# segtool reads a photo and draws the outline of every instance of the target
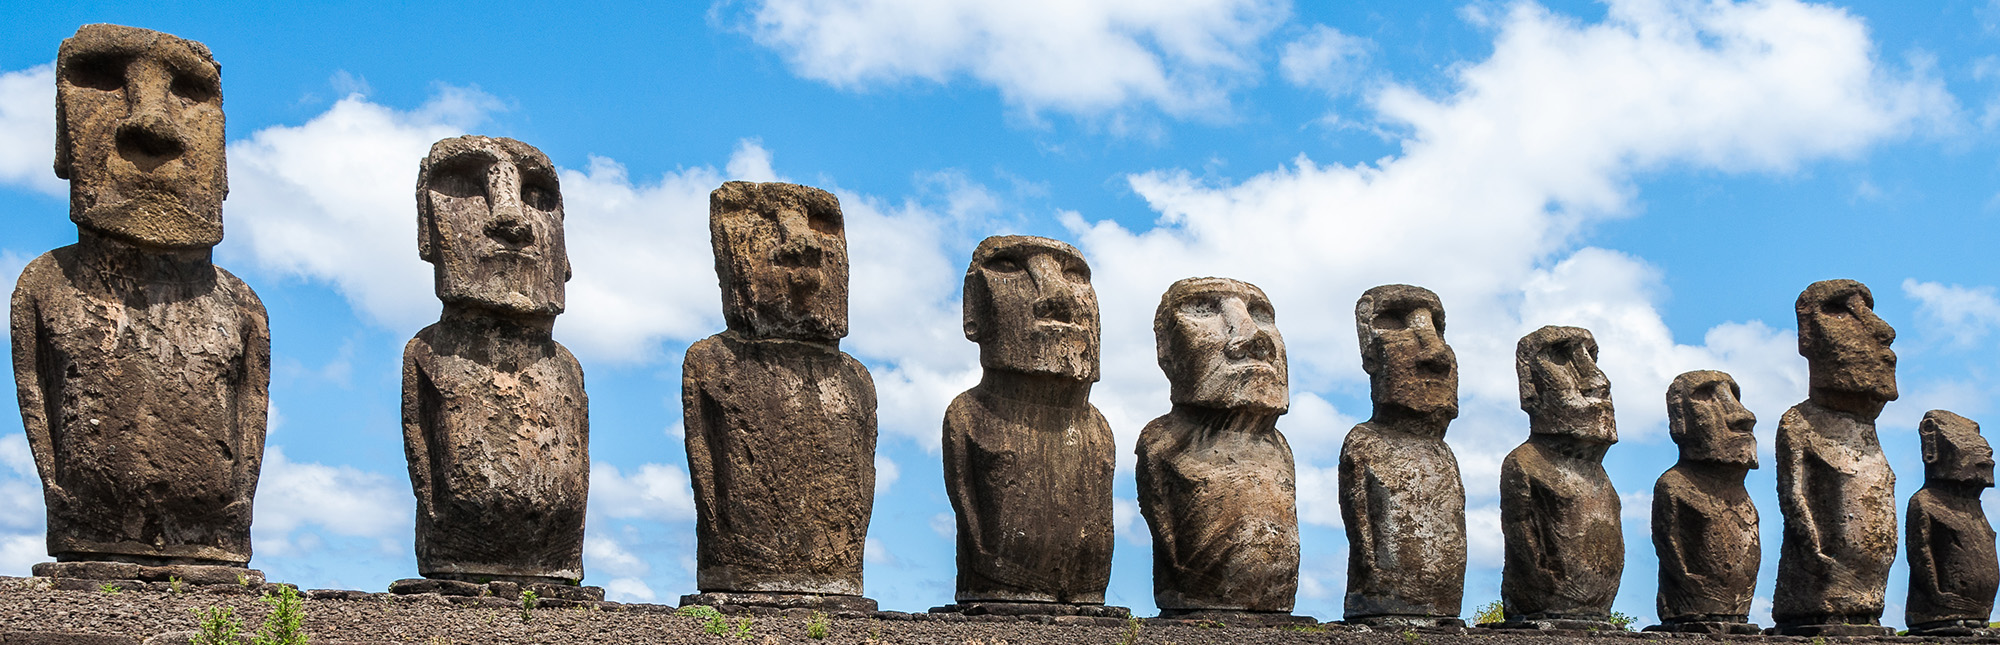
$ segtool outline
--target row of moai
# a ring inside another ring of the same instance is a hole
[[[78,243],[43,254],[25,268],[12,298],[11,339],[22,419],[45,490],[49,555],[36,575],[203,583],[255,581],[249,533],[268,408],[269,332],[263,306],[244,283],[212,263],[226,187],[219,68],[202,44],[147,30],[91,24],[63,43],[58,59],[56,174],[69,180]],[[416,191],[419,255],[432,264],[443,315],[406,346],[402,418],[416,513],[417,578],[396,583],[401,592],[485,593],[534,586],[555,597],[601,598],[601,590],[579,586],[588,478],[588,410],[579,363],[551,337],[569,275],[558,177],[545,154],[510,138],[461,137],[438,142],[421,163]],[[682,603],[863,610],[862,553],[873,504],[876,397],[866,368],[837,347],[847,332],[847,260],[841,209],[831,193],[791,184],[728,182],[711,195],[710,226],[727,330],[690,346],[682,374],[686,446],[697,511],[697,593]],[[944,482],[957,517],[957,601],[935,612],[1123,616],[1104,604],[1112,551],[1113,436],[1087,395],[1099,376],[1099,320],[1087,262],[1074,247],[1046,238],[1002,235],[978,244],[964,278],[964,335],[980,346],[981,382],[950,403],[943,425]],[[1289,407],[1286,357],[1271,301],[1254,285],[1220,277],[1174,282],[1155,311],[1154,334],[1173,409],[1145,426],[1137,446],[1140,507],[1154,537],[1155,600],[1164,616],[1290,621],[1300,559],[1292,455],[1275,422]],[[1339,462],[1339,497],[1350,551],[1345,620],[1370,625],[1459,625],[1466,558],[1464,489],[1445,431],[1458,414],[1457,369],[1438,296],[1422,287],[1388,284],[1361,295],[1355,319],[1375,411],[1348,434]],[[1810,365],[1810,397],[1782,417],[1776,447],[1784,535],[1772,617],[1780,634],[1876,635],[1895,547],[1894,481],[1873,427],[1883,404],[1896,398],[1892,336],[1863,284],[1838,279],[1810,285],[1797,301],[1799,349]],[[1547,326],[1520,339],[1515,362],[1531,436],[1502,465],[1503,627],[1607,627],[1624,562],[1619,500],[1601,461],[1617,438],[1608,385],[1588,330]],[[1757,513],[1742,483],[1759,458],[1750,415],[1729,375],[1701,370],[1677,377],[1666,394],[1670,430],[1682,458],[1656,485],[1651,529],[1660,560],[1659,630],[1745,633],[1760,559]],[[1977,499],[1993,482],[1992,452],[1971,420],[1933,410],[1920,428],[1927,483],[1908,503],[1909,624],[1915,633],[1968,634],[1984,628],[2000,578],[1992,532]]]

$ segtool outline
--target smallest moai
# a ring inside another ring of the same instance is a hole
[[[402,410],[406,454],[417,507],[415,551],[421,579],[400,580],[390,586],[392,593],[514,597],[524,585],[544,597],[601,601],[603,589],[580,586],[589,473],[588,405],[580,363],[551,336],[557,316],[565,309],[565,285],[571,274],[563,233],[563,210],[555,167],[539,149],[513,139],[465,136],[437,141],[420,166],[417,190],[419,254],[434,267],[435,292],[443,304],[440,320],[409,340],[404,353]]]
[[[1906,604],[1906,623],[1912,636],[1996,636],[1988,627],[1996,593],[2000,588],[2000,558],[1996,558],[1995,535],[1979,500],[1984,490],[1995,485],[1993,450],[1980,433],[1979,424],[1947,411],[1934,409],[1926,414],[1919,427],[1926,478],[1924,486],[1909,499],[1905,540],[1911,576]]]
[[[1503,628],[1613,630],[1610,610],[1620,584],[1624,561],[1620,500],[1602,464],[1605,452],[1618,441],[1609,382],[1597,365],[1598,345],[1589,331],[1581,328],[1546,326],[1520,339],[1516,359],[1522,406],[1530,417],[1530,439],[1508,455],[1501,466],[1501,518],[1505,553],[1501,594],[1506,622],[1490,625]]]
[[[1293,457],[1275,422],[1289,407],[1287,359],[1269,298],[1255,285],[1226,278],[1189,278],[1174,283],[1162,297],[1153,320],[1158,362],[1170,381],[1172,410],[1145,426],[1137,445],[1138,502],[1153,536],[1154,595],[1162,617],[1218,620],[1233,624],[1317,623],[1312,617],[1291,616],[1298,579],[1299,550]]]
[[[1758,513],[1743,483],[1748,471],[1758,467],[1754,415],[1741,404],[1739,387],[1730,375],[1717,371],[1690,371],[1675,378],[1666,394],[1670,435],[1681,451],[1679,461],[1656,481],[1652,506],[1652,536],[1659,562],[1658,611],[1662,624],[1645,628],[1649,631],[1725,634],[1758,634],[1760,629],[1748,620],[1761,558]]]

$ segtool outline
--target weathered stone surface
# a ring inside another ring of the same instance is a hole
[[[1993,449],[1981,435],[1978,423],[1947,411],[1934,409],[1926,414],[1919,427],[1926,477],[1924,486],[1909,499],[1905,541],[1911,576],[1906,604],[1906,623],[1913,634],[1943,629],[1986,628],[2000,584],[2000,555],[1996,555],[1995,534],[1980,502],[1981,493],[1995,484]]]
[[[1318,620],[1310,616],[1296,615],[1286,611],[1267,612],[1205,609],[1183,610],[1162,609],[1159,617],[1153,621],[1177,621],[1195,625],[1214,624],[1236,627],[1264,627],[1315,626],[1319,624]]]
[[[1130,618],[1129,608],[1087,603],[1037,602],[974,602],[953,604],[932,608],[929,613],[936,614],[959,614],[972,617],[1054,616]]]
[[[1501,594],[1507,623],[1529,624],[1556,621],[1609,625],[1610,609],[1618,589],[1624,563],[1620,500],[1602,464],[1604,454],[1617,439],[1609,381],[1597,366],[1598,345],[1587,329],[1548,325],[1522,338],[1517,346],[1516,363],[1522,406],[1530,417],[1531,437],[1506,457],[1501,468],[1501,522],[1506,546]]]
[[[682,390],[686,444],[697,514],[697,585],[700,591],[855,596],[863,592],[862,557],[873,502],[877,399],[870,375],[860,363],[837,348],[846,331],[847,258],[839,204],[831,194],[809,187],[777,183],[728,182],[711,194],[711,231],[728,330],[693,344],[685,356]]]
[[[417,507],[415,551],[421,576],[466,581],[568,582],[584,577],[581,559],[589,475],[587,398],[580,363],[550,335],[562,308],[569,267],[563,236],[563,210],[554,167],[538,149],[511,139],[468,136],[438,141],[420,167],[417,194],[420,257],[434,265],[435,291],[444,305],[440,321],[419,332],[404,351],[402,409],[405,448]]]
[[[1407,285],[1381,285],[1362,294],[1355,312],[1364,370],[1371,376],[1372,418],[1354,427],[1345,439],[1338,468],[1339,501],[1349,545],[1345,622],[1389,626],[1459,626],[1466,561],[1465,495],[1455,455],[1443,440],[1450,422],[1458,415],[1458,371],[1454,352],[1444,339],[1445,313],[1439,298],[1428,289]]]
[[[1700,633],[1756,633],[1757,627],[1748,623],[1761,556],[1758,513],[1743,483],[1748,470],[1758,468],[1754,416],[1740,403],[1740,388],[1728,374],[1714,371],[1690,371],[1675,378],[1666,394],[1670,435],[1680,449],[1679,462],[1658,478],[1652,498],[1651,533],[1659,563],[1658,613],[1661,631],[1686,631]]]
[[[1855,627],[1879,625],[1889,572],[1897,549],[1893,473],[1879,443],[1874,422],[1886,402],[1896,400],[1894,330],[1872,311],[1873,298],[1866,286],[1851,280],[1832,280],[1812,283],[1796,300],[1799,350],[1809,364],[1809,399],[1788,410],[1780,420],[1776,441],[1778,499],[1785,526],[1773,602],[1773,617],[1776,633],[1801,636],[1840,635],[1814,626]]]
[[[1102,604],[1109,577],[1114,536],[1112,490],[1115,457],[1112,431],[1087,398],[1098,376],[1099,328],[1097,301],[1083,256],[1068,244],[1039,237],[998,236],[985,239],[975,250],[965,278],[964,325],[967,338],[980,344],[982,381],[950,403],[943,424],[944,478],[957,520],[958,603],[999,602]]]
[[[210,565],[168,565],[152,566],[110,561],[74,561],[65,562],[37,563],[32,568],[33,574],[38,577],[95,580],[133,580],[149,582],[169,582],[175,579],[186,585],[261,585],[267,582],[262,571],[238,567]]]
[[[1297,586],[1299,552],[1294,471],[1291,450],[1274,423],[1289,407],[1286,356],[1269,298],[1254,285],[1224,278],[1191,278],[1175,282],[1163,296],[1153,319],[1158,361],[1171,385],[1172,410],[1145,426],[1137,445],[1138,502],[1153,536],[1154,599],[1162,611],[1228,610],[1282,614],[1291,611]]]
[[[700,605],[722,607],[752,607],[778,609],[801,609],[827,611],[875,612],[878,608],[876,601],[857,595],[822,594],[749,593],[719,592],[683,595],[680,599],[680,606]]]
[[[78,226],[78,242],[42,255],[25,267],[11,301],[11,322],[14,368],[24,426],[45,490],[48,550],[59,561],[121,561],[139,564],[245,565],[251,557],[250,522],[263,449],[268,402],[269,338],[265,309],[245,283],[211,263],[211,247],[221,240],[221,204],[226,188],[219,68],[203,45],[158,32],[112,25],[86,25],[62,44],[57,63],[57,175],[71,181],[71,218]]]
[[[602,601],[605,591],[600,587],[539,582],[524,584],[507,581],[480,583],[449,579],[427,578],[394,580],[389,587],[389,593],[399,595],[435,594],[447,597],[491,597],[511,601],[519,599],[523,590],[533,591],[543,600],[556,599],[577,602]]]
[[[137,645],[140,641],[127,636],[53,632],[28,632],[6,631],[0,633],[0,645]],[[189,642],[184,638],[181,643]]]

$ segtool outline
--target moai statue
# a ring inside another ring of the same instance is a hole
[[[1530,417],[1531,438],[1507,456],[1501,467],[1501,519],[1505,548],[1501,594],[1507,627],[1613,630],[1609,612],[1620,583],[1624,561],[1620,500],[1602,464],[1606,450],[1618,441],[1609,382],[1597,365],[1598,346],[1588,329],[1548,325],[1522,338],[1517,346],[1516,363],[1522,406]]]
[[[1897,542],[1894,500],[1895,477],[1879,443],[1874,423],[1885,403],[1896,399],[1894,330],[1872,311],[1873,298],[1866,286],[1853,280],[1832,280],[1812,283],[1796,300],[1799,351],[1809,363],[1809,398],[1783,414],[1776,438],[1778,498],[1785,525],[1773,601],[1774,633],[1801,636],[1857,636],[1893,634],[1893,630],[1878,626]]]
[[[696,583],[702,593],[682,597],[682,605],[751,605],[873,611],[877,603],[863,597],[863,554],[874,494],[877,425],[875,388],[866,367],[839,349],[839,340],[847,335],[848,266],[842,214],[837,199],[825,190],[790,184],[731,181],[710,193],[710,229],[727,330],[693,344],[685,356],[682,397],[686,446],[697,514]]]
[[[551,334],[557,316],[563,312],[570,269],[563,236],[563,210],[555,168],[540,150],[513,139],[466,136],[438,141],[422,163],[416,188],[419,256],[434,266],[435,293],[443,303],[440,321],[420,331],[406,346],[403,365],[402,413],[405,448],[416,502],[416,557],[422,580],[398,581],[392,592],[446,591],[435,580],[569,586],[583,578],[582,555],[589,476],[587,399],[580,364]]]
[[[1041,237],[994,236],[979,243],[966,273],[963,302],[965,335],[979,345],[983,380],[950,403],[943,422],[943,468],[947,492],[957,517],[957,603],[933,611],[1122,615],[1123,609],[1103,607],[1113,548],[1114,437],[1104,418],[1087,400],[1093,383],[1099,379],[1099,316],[1088,265],[1076,248]]]
[[[1942,409],[1928,412],[1919,427],[1926,478],[1925,484],[1909,501],[1906,533],[1907,555],[1911,575],[1906,606],[1906,622],[1913,636],[1993,636],[1988,622],[2000,584],[2000,557],[1996,557],[1995,534],[1980,503],[1980,495],[1995,484],[1993,451],[1975,422]]]
[[[71,219],[78,225],[78,243],[45,253],[25,267],[11,301],[11,334],[15,375],[26,434],[45,489],[48,552],[58,561],[34,566],[37,576],[235,583],[240,575],[261,584],[262,574],[243,568],[252,557],[250,526],[266,431],[270,353],[266,310],[247,284],[212,263],[211,250],[223,237],[222,205],[227,189],[219,67],[203,44],[150,30],[93,23],[62,43],[57,60],[56,175],[70,181]]]
[[[1450,422],[1458,415],[1458,374],[1454,350],[1444,341],[1445,313],[1438,295],[1425,288],[1407,285],[1384,285],[1368,290],[1357,303],[1355,313],[1363,369],[1371,377],[1372,418],[1352,428],[1343,445],[1338,473],[1341,510],[1349,545],[1345,622],[1380,626],[1463,626],[1461,607],[1466,559],[1465,495],[1455,455],[1443,440]]]
[[[1157,358],[1170,383],[1171,411],[1146,425],[1137,445],[1138,502],[1153,535],[1154,595],[1162,616],[1211,617],[1236,623],[1316,620],[1290,616],[1298,581],[1299,549],[1293,455],[1274,424],[1289,408],[1286,354],[1269,299],[1254,285],[1226,278],[1191,278],[1175,282],[1162,297],[1154,318]]]
[[[1680,460],[1657,480],[1652,503],[1651,532],[1659,562],[1658,613],[1662,623],[1645,628],[1650,631],[1726,634],[1757,634],[1760,630],[1748,620],[1761,558],[1758,513],[1743,483],[1748,471],[1758,467],[1754,415],[1740,403],[1740,388],[1729,374],[1716,371],[1692,371],[1677,376],[1666,392],[1670,436],[1680,449]]]

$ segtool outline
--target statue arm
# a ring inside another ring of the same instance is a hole
[[[269,406],[269,383],[271,358],[270,335],[266,310],[259,299],[239,281],[237,285],[244,295],[242,334],[243,342],[239,381],[234,392],[237,406],[235,424],[237,446],[236,499],[239,503],[250,504],[258,486],[265,447]]]
[[[1374,528],[1372,522],[1378,511],[1370,506],[1371,497],[1369,488],[1376,483],[1357,462],[1356,456],[1352,454],[1353,444],[1344,446],[1338,463],[1337,482],[1341,515],[1350,547],[1350,559],[1373,559],[1376,554]]]
[[[403,436],[407,462],[414,493],[417,499],[417,511],[421,514],[431,514],[430,494],[434,492],[432,477],[432,465],[426,433],[426,399],[431,397],[428,391],[432,386],[417,359],[417,353],[423,350],[422,338],[415,338],[406,344],[402,368],[401,412]]]
[[[1967,606],[1965,599],[1944,588],[1940,581],[1943,563],[1939,561],[1933,543],[1935,528],[1919,499],[1913,499],[1909,505],[1905,536],[1907,559],[1910,570],[1909,593],[1911,599],[1924,596],[1935,599],[1937,604],[1949,607]]]
[[[60,495],[62,490],[53,477],[53,439],[46,407],[42,362],[48,358],[42,355],[42,341],[45,331],[40,323],[40,314],[36,298],[28,292],[28,281],[23,279],[11,297],[10,333],[12,340],[12,356],[19,405],[26,437],[46,491],[51,496]]]
[[[1652,502],[1652,534],[1659,563],[1662,591],[1666,588],[1665,580],[1670,578],[1685,580],[1693,575],[1687,565],[1689,561],[1688,546],[1683,537],[1708,528],[1694,523],[1698,521],[1695,513],[1668,493],[1665,486],[1656,486]]]
[[[1173,500],[1155,472],[1164,466],[1153,442],[1156,438],[1148,435],[1155,429],[1149,426],[1142,434],[1137,449],[1136,477],[1138,498],[1141,514],[1147,523],[1150,530],[1156,560],[1170,563],[1177,569],[1182,563],[1179,553],[1175,520],[1178,516],[1178,511],[1173,505]]]
[[[969,546],[972,553],[986,554],[978,529],[981,524],[977,507],[972,495],[971,486],[965,480],[970,474],[968,455],[970,438],[964,429],[956,427],[954,417],[959,416],[962,401],[969,395],[963,394],[949,406],[943,422],[942,438],[943,474],[948,498],[956,513],[958,538],[960,544]]]
[[[683,424],[684,443],[697,513],[698,521],[704,521],[711,509],[717,508],[714,502],[714,463],[709,443],[719,419],[712,418],[711,401],[703,385],[710,377],[703,363],[694,359],[696,352],[704,350],[710,341],[700,341],[688,351],[688,360],[684,361],[682,389]]]
[[[1796,408],[1787,412],[1781,421],[1776,443],[1778,499],[1784,520],[1787,541],[1797,534],[1807,552],[1822,563],[1830,562],[1831,558],[1826,555],[1812,505],[1806,501],[1809,492],[1805,480],[1808,468],[1804,447],[1799,445],[1794,435],[1801,432],[1800,427],[1807,423]]]

